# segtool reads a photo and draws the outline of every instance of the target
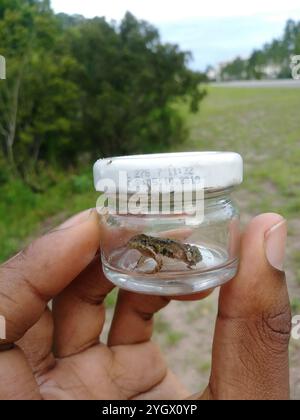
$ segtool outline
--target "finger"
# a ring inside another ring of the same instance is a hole
[[[87,266],[94,257],[99,245],[99,229],[98,218],[95,212],[90,212],[89,217],[84,221],[76,222],[75,225],[62,227],[33,242],[27,249],[0,267],[0,314],[5,317],[7,329],[7,341],[12,342],[17,340],[40,318],[48,301],[62,290]]]
[[[202,300],[209,296],[213,293],[214,289],[209,289],[202,292],[195,293],[190,295],[176,296],[171,296],[170,299],[180,301],[195,301]]]
[[[136,400],[142,400],[146,401],[153,400],[181,400],[186,399],[190,392],[182,384],[177,377],[172,371],[168,370],[164,378],[150,390],[143,393],[140,393],[136,396],[131,399]],[[154,369],[151,364],[149,370]]]
[[[4,351],[0,353],[0,370],[1,374],[0,389],[0,400],[37,400],[41,399],[38,387],[29,365],[21,349],[16,347],[8,351]]]
[[[286,234],[286,221],[278,215],[272,214],[266,214],[257,217],[249,225],[242,239],[240,269],[234,280],[221,288],[219,304],[219,311],[216,327],[213,349],[213,359],[210,386],[204,395],[217,399],[289,399],[288,347],[290,330],[290,314],[288,293],[284,273],[278,269],[282,267]]]
[[[0,267],[0,314],[6,319],[6,332],[7,340],[0,340],[0,352],[8,342],[14,342],[23,336],[25,332],[40,319],[46,306],[46,302],[55,294],[65,287],[89,262],[93,257],[98,247],[99,239],[98,223],[93,213],[87,220],[87,214],[81,214],[51,233],[37,240],[25,250]],[[26,359],[24,353],[18,348],[0,353],[0,370],[6,379],[0,390],[0,399],[36,399],[40,398],[37,385],[31,369],[41,354],[37,347],[32,347],[34,356],[30,357],[28,347],[24,345],[25,350],[29,356],[31,367]],[[31,337],[38,336],[42,330],[39,326],[43,326],[43,319],[28,334],[31,344],[38,342]]]
[[[132,352],[132,346],[129,345],[115,346],[111,348],[113,356],[113,362],[111,369],[114,384],[119,388],[126,399],[134,399],[134,397],[154,388],[163,381],[167,373],[167,367],[163,356],[158,346],[151,342],[136,344],[134,348],[134,358]]]
[[[183,241],[187,239],[188,237],[192,235],[193,231],[191,228],[180,228],[178,229],[174,229],[160,232],[158,236],[164,238]]]
[[[98,255],[83,272],[58,296],[54,300],[52,308],[55,326],[55,333],[54,337],[55,349],[55,355],[58,357],[64,357],[76,354],[98,343],[100,334],[104,325],[105,317],[104,299],[107,295],[115,286],[106,279],[102,271],[100,259]]]
[[[169,303],[169,299],[161,296],[155,296],[143,295],[120,290],[119,293],[114,315],[109,334],[108,341],[108,346],[113,346],[127,344],[132,344],[141,343],[150,340],[153,332],[153,315]]]
[[[47,307],[46,309],[37,323],[27,331],[23,337],[17,343],[22,350],[37,380],[39,376],[55,366],[56,361],[52,352],[53,340],[53,320],[51,312]]]

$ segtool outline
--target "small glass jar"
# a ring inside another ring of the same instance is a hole
[[[233,278],[237,271],[239,247],[239,215],[238,210],[231,197],[232,188],[241,183],[243,175],[243,161],[239,154],[228,152],[191,152],[187,153],[153,154],[101,159],[94,164],[94,178],[96,190],[101,192],[97,205],[101,228],[101,250],[103,269],[107,278],[121,288],[146,294],[175,296],[195,293],[221,285]]]

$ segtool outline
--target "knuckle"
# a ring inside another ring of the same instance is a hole
[[[78,294],[77,296],[80,301],[89,305],[98,307],[102,305],[106,297],[106,294],[104,294],[100,292],[101,293],[92,293]]]

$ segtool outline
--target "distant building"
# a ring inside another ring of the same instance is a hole
[[[224,80],[223,75],[223,69],[231,62],[227,61],[229,62],[221,62],[213,69],[214,73],[214,81],[215,79],[218,83],[219,82],[223,80]]]
[[[282,70],[282,65],[271,63],[269,63],[263,66],[256,66],[255,70],[259,73],[264,75],[264,78],[269,79],[277,79]]]
[[[207,77],[210,81],[217,81],[218,76],[218,72],[216,67],[215,69],[213,66],[208,66],[205,72],[205,73]]]

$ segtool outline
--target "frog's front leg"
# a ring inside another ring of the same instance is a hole
[[[193,263],[189,263],[187,264],[187,268],[191,270],[195,269],[195,265],[196,267],[195,263],[191,262]]]
[[[155,254],[155,258],[154,258],[156,262],[156,266],[154,270],[153,269],[153,273],[157,273],[158,272],[162,269],[163,263],[163,259],[161,255],[159,254]]]

